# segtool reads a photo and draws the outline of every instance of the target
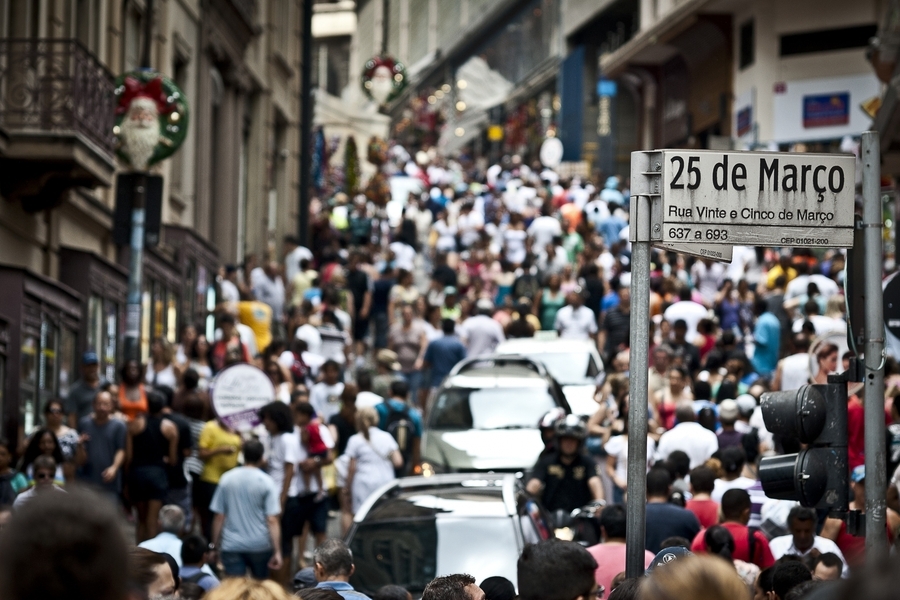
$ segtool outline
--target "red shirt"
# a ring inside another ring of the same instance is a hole
[[[751,562],[763,569],[771,567],[775,562],[766,537],[759,531],[754,531],[755,545],[753,561],[749,556],[749,527],[736,522],[727,522],[720,524],[730,532],[735,542],[735,550],[732,558],[747,562]],[[705,530],[701,530],[692,542],[691,551],[698,553],[707,553],[704,537]]]
[[[848,400],[848,464],[851,471],[857,466],[864,464],[864,410],[862,402],[856,395],[852,395]]]
[[[719,518],[718,519],[719,504],[713,500],[709,499],[703,500],[695,500],[693,499],[687,502],[685,508],[692,512],[697,516],[702,528],[707,528],[718,524]]]

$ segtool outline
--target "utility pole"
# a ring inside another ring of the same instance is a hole
[[[863,132],[861,143],[864,245],[865,251],[864,289],[865,293],[864,399],[865,413],[865,521],[866,529],[865,542],[867,563],[879,566],[889,553],[886,526],[886,483],[884,405],[884,344],[885,338],[882,283],[883,255],[882,233],[883,229],[880,188],[880,149],[878,132]]]
[[[141,331],[142,277],[147,179],[147,172],[139,172],[135,182],[134,192],[132,196],[132,216],[130,245],[129,270],[124,347],[124,359],[141,361],[140,345]],[[151,56],[154,9],[154,0],[146,0],[143,24],[143,39],[140,69],[151,69]]]
[[[312,150],[311,146],[312,136],[313,106],[312,81],[312,26],[313,0],[304,0],[301,21],[301,102],[300,145],[299,203],[298,210],[298,238],[302,246],[308,247],[310,230],[309,215],[311,179]]]

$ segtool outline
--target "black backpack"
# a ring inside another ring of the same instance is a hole
[[[402,476],[405,472],[409,464],[412,453],[412,438],[414,427],[409,411],[409,406],[404,406],[402,410],[398,410],[393,407],[390,402],[385,402],[388,412],[385,430],[392,435],[399,447],[399,451],[403,458],[403,464],[400,468],[395,470],[398,477]]]

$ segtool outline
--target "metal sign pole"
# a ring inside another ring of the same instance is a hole
[[[884,336],[882,281],[883,244],[882,239],[883,224],[880,194],[880,157],[879,136],[877,132],[865,132],[862,136],[861,154],[862,164],[863,217],[865,257],[865,380],[864,396],[865,408],[865,462],[866,472],[865,487],[866,555],[868,564],[879,564],[887,555],[888,548],[886,526],[886,477],[884,407]]]
[[[626,524],[626,573],[629,578],[642,576],[645,569],[645,515],[647,447],[649,350],[649,312],[651,203],[649,195],[632,196],[631,202],[636,204],[632,209],[631,227],[633,231],[631,270],[630,355],[629,364],[630,392],[628,423],[628,448]],[[649,158],[647,154],[637,152],[632,154],[632,171],[649,171]],[[634,164],[639,161],[648,165]]]

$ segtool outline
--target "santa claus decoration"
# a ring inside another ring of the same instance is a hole
[[[152,70],[142,70],[124,74],[117,79],[115,91],[117,99],[114,133],[117,140],[117,153],[123,161],[138,171],[145,171],[151,166],[172,155],[183,142],[186,136],[188,123],[188,105],[183,93],[170,79]]]
[[[380,106],[385,105],[399,96],[408,83],[406,70],[403,64],[387,54],[370,58],[365,64],[361,79],[363,92]]]

